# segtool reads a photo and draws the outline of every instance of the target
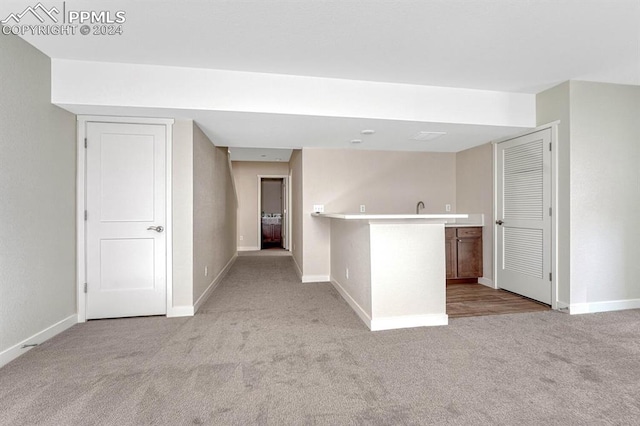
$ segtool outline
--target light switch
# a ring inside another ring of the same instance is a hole
[[[324,213],[324,205],[318,204],[314,205],[313,206],[313,212],[316,213]]]

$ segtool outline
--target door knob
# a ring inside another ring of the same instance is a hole
[[[495,223],[498,225],[503,225],[504,222],[501,220],[497,220]]]
[[[161,226],[151,226],[146,229],[148,230],[153,230],[159,233],[163,232],[164,228]]]

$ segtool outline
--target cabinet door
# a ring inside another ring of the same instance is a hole
[[[446,270],[446,279],[457,278],[457,245],[456,232],[455,228],[445,228],[445,248]]]
[[[457,270],[457,276],[460,278],[474,278],[483,276],[482,265],[482,238],[474,237],[469,238],[459,238],[457,242]]]

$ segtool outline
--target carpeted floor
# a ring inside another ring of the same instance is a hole
[[[259,257],[239,257],[226,279],[194,318],[169,319],[160,317],[96,321],[77,325],[0,369],[0,424],[103,425],[187,425],[191,424],[240,425],[266,424],[325,425],[360,424],[547,425],[638,424],[640,417],[640,310],[575,316],[552,312],[453,319],[448,326],[371,333],[328,283],[298,284],[291,257]]]

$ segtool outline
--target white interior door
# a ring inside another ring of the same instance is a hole
[[[164,231],[166,214],[165,193],[166,142],[165,125],[88,122],[86,129],[87,142],[86,157],[86,272],[87,278],[86,319],[154,315],[166,314],[166,235]]]
[[[497,247],[497,283],[499,287],[548,304],[552,303],[551,267],[551,129],[544,129],[533,133],[497,144],[496,170],[497,176],[497,209],[496,213]]]

